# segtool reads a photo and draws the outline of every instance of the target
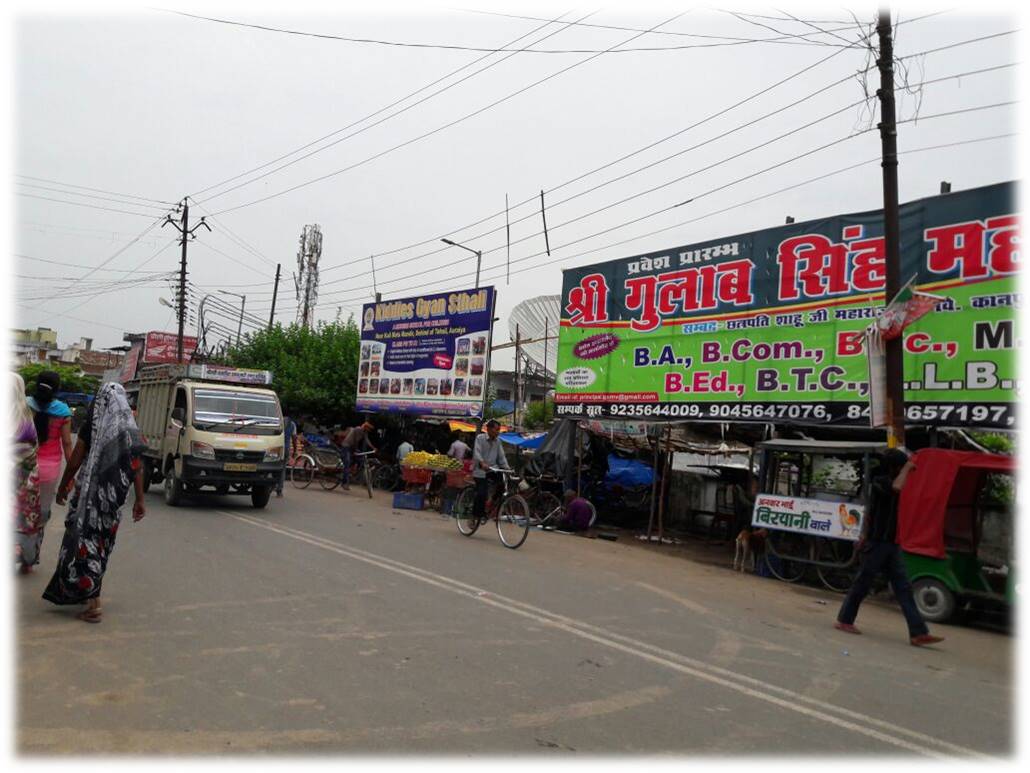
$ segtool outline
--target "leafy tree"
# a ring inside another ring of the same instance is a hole
[[[310,329],[295,323],[285,327],[280,325],[246,336],[240,346],[229,350],[227,357],[231,365],[270,370],[273,375],[273,386],[281,401],[294,416],[311,416],[316,422],[327,425],[349,422],[355,419],[354,409],[361,337],[352,316],[344,322],[321,323]]]
[[[523,426],[527,429],[543,429],[547,427],[552,423],[554,416],[554,406],[553,399],[547,399],[530,403],[526,409],[524,418],[522,422]]]
[[[79,392],[92,395],[96,392],[100,384],[100,380],[94,376],[84,374],[76,367],[58,364],[40,363],[30,363],[19,367],[18,372],[25,381],[27,394],[32,394],[35,389],[37,378],[42,372],[53,371],[59,374],[61,383],[59,391],[68,392]]]

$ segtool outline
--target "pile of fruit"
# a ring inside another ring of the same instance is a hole
[[[417,451],[412,451],[407,454],[403,461],[403,466],[408,467],[422,468],[443,471],[462,469],[462,463],[458,460],[452,458],[441,454],[431,454],[427,452]]]

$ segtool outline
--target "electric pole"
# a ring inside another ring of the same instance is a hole
[[[277,293],[280,279],[281,265],[277,263],[277,268],[275,278],[269,323],[269,330],[273,325],[274,321]]]
[[[890,304],[901,288],[899,206],[896,111],[895,107],[892,28],[890,8],[882,8],[879,12],[877,30],[879,45],[877,64],[880,74],[880,86],[878,93],[881,110],[881,121],[878,127],[881,134],[885,255],[885,304]],[[888,423],[888,446],[892,448],[905,444],[905,407],[903,385],[903,335],[885,342],[886,374],[886,400]]]
[[[175,222],[169,214],[162,225],[172,224],[181,233],[181,253],[179,279],[179,286],[177,296],[178,331],[177,342],[177,360],[180,364],[184,362],[183,342],[186,313],[187,249],[188,243],[191,239],[195,239],[195,231],[202,226],[211,231],[203,216],[193,230],[189,229],[189,214],[188,199],[184,198],[181,224]]]

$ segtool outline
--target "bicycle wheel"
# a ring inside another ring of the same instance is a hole
[[[306,454],[296,458],[294,466],[292,468],[291,477],[294,487],[301,489],[307,488],[311,483],[315,473],[316,465],[314,459]]]
[[[397,484],[398,476],[397,468],[393,465],[383,465],[376,469],[373,475],[373,486],[381,490],[388,491],[392,491]]]
[[[788,532],[770,531],[764,560],[770,573],[777,578],[786,582],[796,582],[803,577],[809,564],[804,559],[809,555],[810,549],[805,536]]]
[[[369,499],[373,498],[373,493],[372,474],[367,463],[362,465],[362,475]]]
[[[470,537],[478,529],[479,519],[474,516],[475,487],[466,487],[459,494],[453,506],[453,513],[459,533]]]
[[[331,491],[341,484],[341,472],[339,468],[323,468],[319,470],[319,481],[324,490]]]
[[[849,541],[826,538],[817,538],[816,555],[818,562],[836,564],[838,566],[829,566],[817,565],[817,575],[825,587],[832,591],[839,593],[846,593],[851,587],[860,569],[857,560],[846,566],[840,566],[851,559],[855,544]]]
[[[499,507],[496,519],[497,530],[501,542],[508,548],[515,549],[522,545],[528,534],[530,522],[530,508],[525,499],[519,495],[513,495],[506,498]]]
[[[548,525],[552,527],[556,526],[560,520],[561,510],[561,502],[556,495],[545,491],[538,491],[526,500],[530,510],[530,514],[534,525]]]

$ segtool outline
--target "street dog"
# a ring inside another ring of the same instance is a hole
[[[733,566],[733,570],[743,572],[746,564],[750,558],[751,572],[755,571],[757,559],[764,557],[768,533],[766,529],[757,529],[743,528],[735,539],[735,554]]]

